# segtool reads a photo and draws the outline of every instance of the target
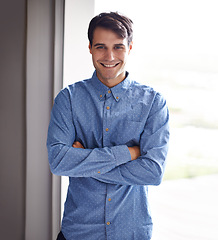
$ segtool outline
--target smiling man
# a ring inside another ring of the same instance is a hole
[[[61,230],[57,239],[78,240],[150,240],[152,233],[152,223],[147,196],[148,192],[148,185],[159,185],[163,177],[168,148],[169,132],[168,120],[169,116],[165,100],[162,95],[146,85],[142,85],[133,80],[125,69],[127,60],[132,48],[132,22],[129,18],[113,12],[99,14],[91,20],[88,31],[89,47],[95,69],[92,78],[73,84],[62,90],[56,98],[52,110],[47,142],[49,162],[52,173],[64,176],[69,176],[69,184]]]
[[[132,41],[129,45],[126,38],[123,39],[110,29],[106,29],[102,27],[97,27],[94,32],[93,37],[92,43],[89,44],[90,53],[92,54],[93,63],[96,70],[97,76],[100,81],[104,84],[109,87],[113,87],[121,82],[125,79],[125,67],[128,56],[132,47]]]

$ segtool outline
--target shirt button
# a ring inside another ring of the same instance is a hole
[[[107,222],[107,225],[110,225],[110,222]]]
[[[110,203],[111,199],[111,198],[109,198],[108,200]]]
[[[108,90],[109,95],[111,92],[111,90]]]
[[[100,171],[97,172],[100,173]]]
[[[107,133],[109,130],[108,128],[105,129]]]
[[[100,95],[100,98],[102,98],[102,95]]]
[[[118,100],[119,98],[117,95],[116,99]]]
[[[106,109],[109,110],[110,108],[111,107],[107,106]]]

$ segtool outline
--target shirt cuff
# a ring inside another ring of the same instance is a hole
[[[120,165],[128,162],[131,161],[131,155],[127,146],[125,145],[118,145],[120,146],[116,146],[112,147],[112,151],[115,157],[116,165],[117,166],[119,166]]]

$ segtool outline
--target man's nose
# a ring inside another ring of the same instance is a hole
[[[115,59],[114,54],[114,52],[113,51],[108,49],[106,52],[106,56],[105,57],[107,61],[113,61]]]

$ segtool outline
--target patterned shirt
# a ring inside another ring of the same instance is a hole
[[[54,101],[48,133],[47,143],[49,162],[52,173],[63,176],[69,176],[69,184],[61,230],[67,240],[143,240],[151,239],[152,227],[152,221],[149,209],[147,185],[159,185],[163,176],[168,148],[169,132],[168,120],[169,114],[165,99],[160,94],[149,87],[131,80],[128,74],[124,81],[110,89],[99,80],[95,71],[92,78],[71,85],[61,91]],[[139,146],[141,153],[140,158],[131,161],[131,157],[128,147]],[[71,147],[75,141],[79,141],[86,149]]]

